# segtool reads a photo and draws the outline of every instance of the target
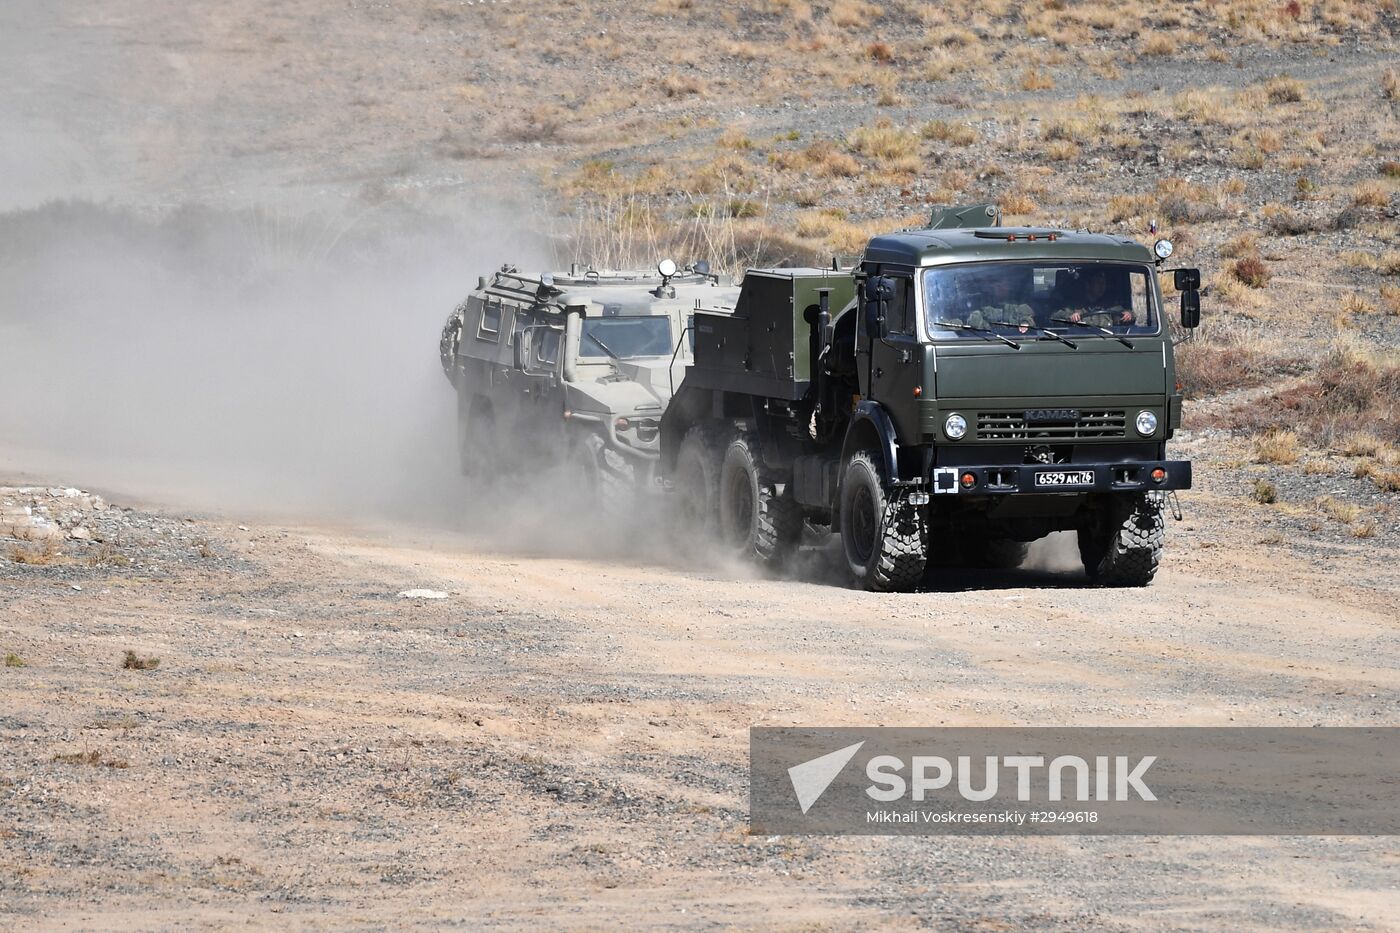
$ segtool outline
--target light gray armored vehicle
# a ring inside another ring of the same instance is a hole
[[[667,259],[654,271],[614,271],[573,268],[568,272],[524,273],[509,265],[483,279],[447,320],[440,342],[441,364],[458,397],[458,449],[462,473],[480,479],[541,467],[568,466],[586,491],[597,491],[600,506],[621,507],[632,489],[651,487],[658,458],[660,418],[693,359],[692,313],[701,300],[707,308],[732,307],[739,289],[700,261],[681,271]]]

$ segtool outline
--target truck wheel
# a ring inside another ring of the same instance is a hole
[[[682,532],[703,536],[712,534],[715,527],[715,501],[717,496],[719,467],[716,456],[709,442],[708,431],[698,426],[690,429],[683,439],[677,458],[675,480],[677,494],[676,503],[677,520]]]
[[[1097,512],[1078,532],[1080,556],[1090,580],[1102,586],[1125,587],[1147,586],[1152,580],[1158,568],[1163,548],[1165,525],[1162,503],[1149,495],[1116,498],[1106,509]]]
[[[908,503],[900,492],[890,493],[873,451],[859,451],[852,456],[846,465],[840,496],[840,532],[846,561],[852,575],[863,588],[874,591],[905,591],[915,588],[924,574],[927,551],[927,524],[920,509]]]
[[[750,435],[740,434],[730,443],[720,468],[718,488],[718,517],[721,542],[735,552],[764,564],[780,564],[794,552],[801,538],[804,522],[801,509],[788,488],[780,496],[776,483],[757,455],[755,441]]]

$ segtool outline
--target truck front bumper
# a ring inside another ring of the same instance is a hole
[[[983,496],[1107,493],[1186,489],[1192,486],[1192,465],[1190,461],[1122,461],[1121,462],[937,467],[930,476],[929,493],[935,495]]]

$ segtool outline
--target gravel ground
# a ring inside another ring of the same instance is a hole
[[[847,590],[826,579],[737,579],[732,568],[681,569],[682,557],[597,562],[561,554],[492,552],[475,534],[403,527],[356,530],[246,523],[115,505],[58,488],[5,489],[3,499],[70,530],[47,564],[0,564],[0,648],[25,666],[0,668],[0,893],[6,926],[157,929],[228,924],[709,929],[759,925],[787,929],[850,927],[1197,929],[1393,928],[1400,920],[1393,840],[1332,838],[797,839],[746,835],[747,727],[758,724],[1368,724],[1394,721],[1400,705],[1395,544],[1308,534],[1261,546],[1273,520],[1229,489],[1232,470],[1207,461],[1182,523],[1172,525],[1167,561],[1156,585],[1132,596],[1087,587],[1079,571],[1046,569],[981,574],[921,595],[883,596]],[[160,663],[147,669],[123,668],[126,651]],[[401,598],[408,589],[439,590],[445,599]],[[103,562],[90,555],[109,540],[121,542]],[[87,527],[104,541],[73,539],[73,527]],[[8,547],[33,544],[23,527]]]

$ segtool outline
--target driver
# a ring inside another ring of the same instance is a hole
[[[1108,327],[1115,325],[1130,326],[1135,322],[1135,314],[1120,302],[1108,296],[1109,275],[1107,271],[1100,268],[1087,271],[1083,285],[1081,299],[1058,311],[1052,317],[1052,322],[1086,323],[1093,326]]]
[[[1013,282],[1011,276],[1004,274],[999,274],[991,279],[989,287],[990,295],[987,303],[970,313],[967,319],[967,325],[984,329],[996,325],[1013,326],[1023,334],[1036,325],[1034,314],[1030,305],[1013,299]]]

